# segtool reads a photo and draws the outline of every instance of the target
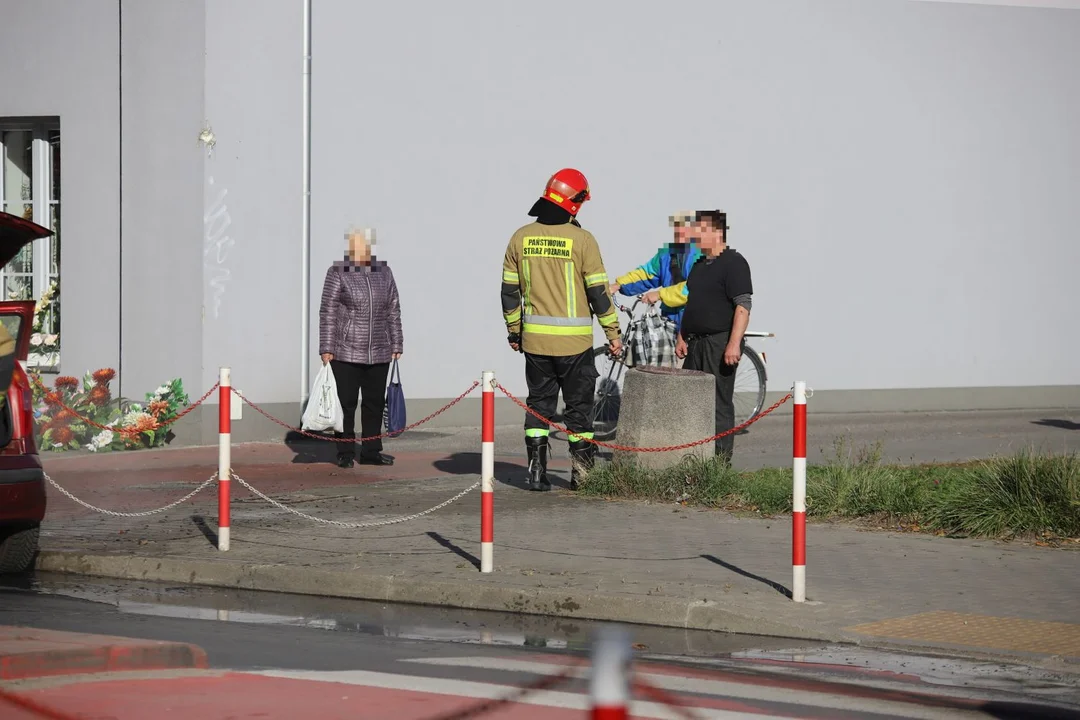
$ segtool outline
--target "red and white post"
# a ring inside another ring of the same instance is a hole
[[[630,667],[632,656],[629,638],[620,627],[603,626],[593,644],[592,661],[590,681],[591,720],[626,720],[629,716],[630,694]]]
[[[222,366],[219,370],[219,438],[218,485],[218,551],[228,551],[230,546],[230,497],[231,475],[231,377],[230,368]]]
[[[794,385],[793,456],[793,574],[792,600],[796,602],[805,602],[806,564],[806,469],[807,427],[806,382],[797,380]]]
[[[493,573],[493,550],[494,520],[493,509],[495,420],[494,415],[494,390],[495,376],[493,371],[483,371],[482,376],[482,432],[481,483],[481,573]]]

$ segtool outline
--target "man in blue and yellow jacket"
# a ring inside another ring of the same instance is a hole
[[[674,227],[674,241],[666,244],[646,263],[617,278],[610,288],[612,294],[618,292],[627,296],[645,294],[645,301],[651,304],[661,303],[661,316],[673,321],[675,337],[679,331],[687,298],[686,280],[693,265],[701,255],[701,250],[689,234],[695,214],[686,210],[669,217],[669,225]]]

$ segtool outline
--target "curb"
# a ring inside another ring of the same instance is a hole
[[[129,638],[8,626],[0,626],[0,681],[14,681],[66,675],[80,675],[103,673],[209,668],[206,654],[200,647],[185,643],[143,640]]]
[[[844,639],[842,634],[750,616],[731,610],[714,601],[651,597],[637,597],[583,592],[570,589],[516,589],[484,583],[456,581],[436,581],[350,571],[346,572],[283,565],[249,564],[177,558],[162,558],[55,551],[40,551],[35,565],[39,571],[118,579],[168,582],[263,591],[522,614],[778,637],[805,641],[838,642]]]

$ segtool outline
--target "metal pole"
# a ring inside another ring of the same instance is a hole
[[[310,388],[310,309],[311,215],[310,209],[311,191],[311,52],[311,22],[312,0],[303,0],[303,62],[302,83],[303,105],[302,136],[302,213],[301,292],[302,296],[301,311],[301,407],[307,402]]]
[[[591,712],[590,717],[594,720],[624,720],[629,717],[630,683],[629,679],[632,654],[628,634],[622,628],[613,626],[603,626],[599,632],[593,643],[590,683],[590,698]]]
[[[493,546],[494,524],[493,510],[494,468],[494,437],[495,433],[494,410],[494,387],[495,377],[493,371],[483,371],[482,376],[482,416],[481,519],[481,573],[489,573],[493,572]]]
[[[218,551],[228,551],[230,547],[230,531],[231,449],[231,372],[229,367],[220,367],[219,372],[219,439],[218,486]]]
[[[805,602],[806,562],[806,468],[807,427],[806,383],[798,380],[794,385],[793,450],[793,576],[792,599],[796,602]]]

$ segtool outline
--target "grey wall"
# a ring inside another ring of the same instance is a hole
[[[85,370],[119,365],[120,295],[118,280],[120,267],[119,100],[118,7],[116,0],[36,0],[29,2],[5,0],[0,7],[0,66],[3,70],[0,116],[60,116],[62,164],[62,224],[61,255],[62,289],[62,368],[65,373],[81,375]]]
[[[1080,79],[1080,12],[902,0],[689,0],[635,8],[609,0],[586,4],[572,22],[544,7],[476,0],[452,6],[318,1],[314,13],[312,364],[316,367],[318,304],[324,268],[343,251],[342,229],[351,221],[379,228],[379,254],[393,263],[403,295],[406,347],[403,370],[411,417],[426,413],[420,398],[452,397],[489,367],[515,392],[523,392],[521,357],[507,350],[496,296],[503,248],[551,171],[570,164],[587,172],[595,192],[581,219],[598,236],[610,274],[626,272],[669,238],[666,217],[674,208],[720,206],[730,211],[733,243],[753,264],[757,293],[751,327],[779,333],[757,346],[768,351],[773,390],[804,377],[817,390],[951,388],[949,405],[975,400],[957,388],[1080,386],[1071,314],[1079,298],[1070,276],[1080,257],[1068,211],[1080,191]],[[235,385],[288,421],[298,420],[302,2],[298,0],[188,0],[149,7],[132,0],[6,0],[0,30],[0,66],[6,69],[0,116],[60,115],[63,141],[64,373],[122,363],[124,394],[138,395],[179,374],[195,398],[214,382],[219,364],[233,367]],[[120,160],[118,17],[123,8],[124,149]],[[1047,391],[1002,391],[1001,404],[1048,397]],[[270,432],[248,411],[235,433]],[[195,140],[206,120],[217,140],[211,154]],[[121,168],[123,172],[123,260],[120,237]],[[53,38],[46,53],[35,40]]]
[[[262,403],[300,400],[299,365],[301,221],[301,96],[302,3],[297,0],[206,0],[206,115],[217,140],[211,157],[204,160],[204,216],[203,321],[202,390],[216,382],[219,365],[232,366],[235,387]],[[300,421],[297,411],[288,421]]]
[[[1080,12],[891,0],[687,0],[629,7],[613,0],[581,4],[572,20],[544,5],[474,0],[451,5],[316,3],[314,23],[313,309],[317,309],[322,270],[342,251],[341,230],[350,221],[378,227],[381,254],[394,266],[403,297],[405,390],[411,397],[454,396],[485,368],[493,368],[513,391],[523,390],[521,357],[506,350],[497,294],[504,245],[553,170],[569,164],[586,172],[595,195],[581,219],[598,237],[610,275],[628,271],[670,237],[665,218],[675,208],[721,206],[730,213],[731,241],[753,265],[756,295],[751,327],[779,335],[756,345],[767,352],[774,389],[804,378],[817,389],[1079,385],[1078,344],[1070,328],[1080,292],[1070,278],[1080,258],[1071,210],[1080,194],[1080,75]]]
[[[123,145],[122,149],[123,229],[122,260],[122,389],[128,396],[139,397],[174,377],[182,377],[189,392],[198,397],[202,390],[202,271],[203,149],[195,142],[203,123],[205,1],[199,0],[159,3],[126,0],[122,2],[122,43]],[[64,304],[65,318],[74,304]],[[68,269],[64,279],[75,273]]]

